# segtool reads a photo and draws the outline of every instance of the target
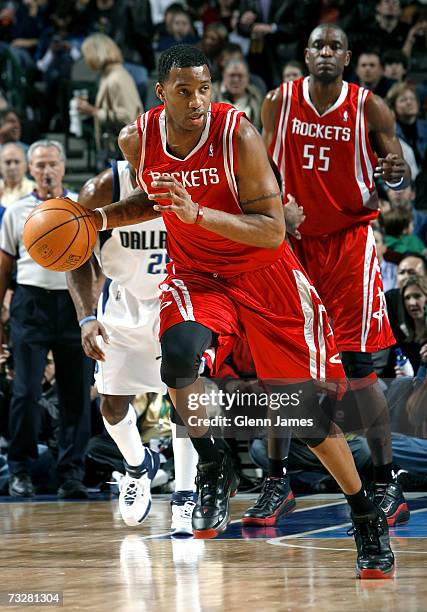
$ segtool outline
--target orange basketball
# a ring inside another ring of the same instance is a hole
[[[33,210],[25,222],[23,234],[23,240],[25,247],[30,255],[38,264],[47,269],[64,272],[76,269],[88,260],[94,247],[97,235],[97,230],[90,211],[77,203],[67,198],[58,197],[44,202]]]

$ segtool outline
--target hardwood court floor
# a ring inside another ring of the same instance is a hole
[[[2,542],[0,591],[4,593],[27,591],[63,591],[63,609],[120,612],[146,611],[155,612],[265,612],[294,610],[339,611],[388,611],[423,612],[427,610],[427,494],[412,494],[410,501],[412,516],[409,525],[393,530],[393,543],[398,566],[395,580],[361,581],[354,578],[354,543],[346,534],[348,519],[342,498],[335,496],[312,496],[298,499],[297,510],[282,522],[279,529],[244,529],[237,519],[255,497],[240,495],[232,502],[234,522],[220,540],[172,540],[169,535],[170,515],[168,498],[155,498],[150,516],[139,529],[128,528],[121,522],[116,500],[80,502],[41,501],[0,503]],[[23,609],[2,604],[1,610]],[[55,608],[35,606],[30,610],[46,610]]]

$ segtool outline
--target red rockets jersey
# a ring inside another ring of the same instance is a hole
[[[280,86],[281,102],[276,131],[268,151],[278,167],[284,183],[284,192],[294,196],[298,204],[303,206],[306,219],[299,229],[303,235],[316,235],[329,234],[363,222],[368,222],[378,215],[378,199],[373,176],[376,158],[369,141],[366,114],[366,104],[371,93],[366,89],[344,81],[340,95],[334,105],[320,116],[310,99],[309,92],[309,76]]]
[[[156,193],[150,184],[162,174],[172,175],[182,184],[195,202],[205,207],[237,215],[243,214],[239,202],[237,179],[238,165],[236,134],[242,114],[229,104],[212,103],[208,113],[205,127],[198,143],[185,159],[179,159],[168,152],[166,138],[166,118],[163,105],[152,109],[139,117],[137,121],[141,144],[137,176],[139,186],[147,193]],[[267,249],[241,244],[220,236],[197,225],[184,223],[173,213],[164,213],[163,217],[167,230],[167,248],[169,256],[177,267],[225,276],[238,274],[267,266],[278,259],[282,255],[283,245],[278,249]]]

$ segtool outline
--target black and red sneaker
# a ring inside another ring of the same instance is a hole
[[[221,463],[214,462],[198,464],[196,482],[198,489],[198,498],[192,514],[193,537],[201,539],[213,538],[226,529],[230,521],[229,498],[236,494],[239,483],[239,479],[234,470],[231,458],[228,453],[222,453],[223,457]]]
[[[390,546],[390,543],[387,520],[384,513],[380,509],[376,509],[371,513],[363,515],[351,515],[353,524],[353,528],[348,531],[348,535],[353,535],[355,539],[357,549],[356,576],[361,579],[388,579],[394,576],[395,569],[394,556]]]
[[[284,476],[280,478],[267,477],[264,481],[260,495],[255,504],[246,511],[242,518],[242,524],[246,526],[249,525],[262,526],[274,526],[279,522],[280,518],[293,511],[297,505],[292,491],[290,487],[289,476]]]
[[[408,522],[410,517],[410,513],[401,487],[398,483],[374,483],[373,488],[375,502],[383,511],[386,516],[389,527]]]

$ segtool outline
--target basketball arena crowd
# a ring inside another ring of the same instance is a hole
[[[397,345],[374,355],[374,364],[388,399],[392,427],[394,467],[404,490],[427,490],[427,118],[427,4],[408,0],[353,1],[345,0],[189,0],[183,3],[166,0],[2,0],[0,8],[0,215],[24,198],[37,197],[39,170],[28,171],[39,142],[54,142],[59,158],[65,159],[64,192],[75,198],[85,181],[107,167],[112,159],[122,159],[116,140],[120,129],[160,102],[154,92],[157,59],[162,51],[182,42],[196,46],[206,54],[213,81],[213,101],[230,103],[245,114],[261,131],[261,108],[266,92],[282,83],[305,76],[304,46],[312,29],[320,23],[337,23],[347,34],[352,57],[345,79],[359,84],[383,98],[395,115],[397,134],[411,172],[411,185],[397,192],[378,180],[380,215],[373,226],[389,316]],[[20,497],[46,492],[64,498],[86,498],[89,490],[109,490],[112,473],[123,472],[120,452],[104,429],[93,374],[94,362],[83,355],[76,315],[64,286],[37,287],[37,272],[29,266],[20,278],[25,286],[25,274],[32,275],[32,292],[22,292],[13,265],[0,267],[1,331],[0,384],[0,494]],[[153,491],[172,492],[174,473],[168,397],[151,393],[138,396],[134,403],[143,443],[162,453],[162,464]],[[296,439],[292,442],[287,464],[293,491],[302,493],[338,491],[336,484],[308,448]],[[268,465],[266,440],[261,435],[250,439],[228,439],[243,490],[257,491]],[[242,347],[227,358],[222,379],[238,381],[255,375],[249,352]],[[347,431],[347,437],[359,472],[368,480],[372,467],[369,448],[361,432]],[[27,320],[36,320],[34,343],[41,345],[37,363],[29,362],[23,333]],[[43,295],[44,309],[34,308],[33,292]],[[18,486],[12,486],[12,476],[18,476]]]

